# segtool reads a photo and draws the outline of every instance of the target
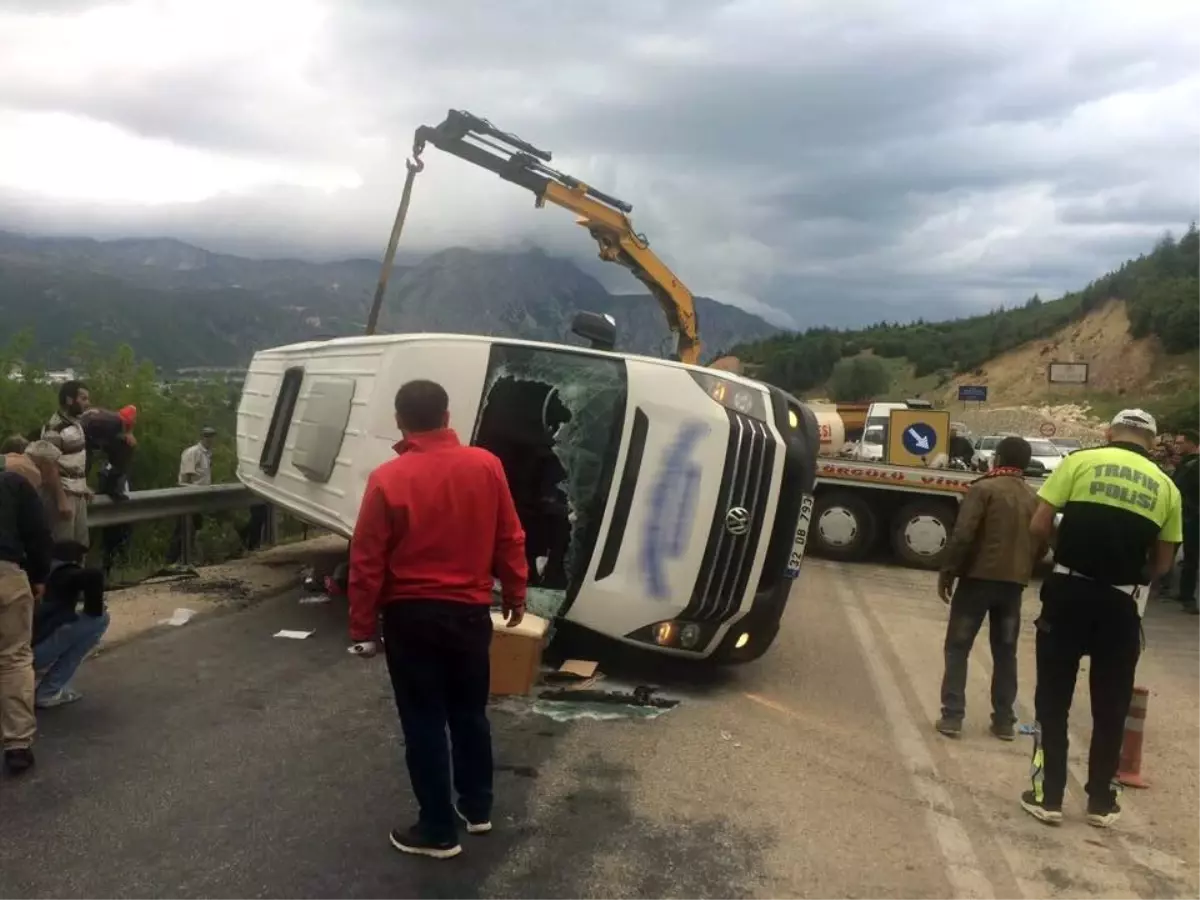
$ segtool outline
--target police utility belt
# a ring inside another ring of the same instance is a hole
[[[1136,600],[1143,586],[1135,584],[1125,585],[1110,585],[1099,581],[1085,574],[1056,563],[1053,567],[1053,573],[1062,574],[1087,580],[1115,590],[1127,595]]]

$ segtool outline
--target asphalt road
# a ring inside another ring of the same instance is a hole
[[[705,676],[690,667],[647,665],[620,652],[602,659],[605,670],[636,681],[662,684],[684,696],[680,706],[654,720],[554,723],[522,701],[505,701],[493,713],[498,759],[496,832],[466,841],[465,854],[448,863],[411,859],[390,849],[386,832],[415,818],[382,660],[354,660],[344,653],[342,609],[299,605],[291,595],[136,639],[93,660],[79,677],[85,701],[43,714],[37,773],[19,781],[0,779],[0,896],[419,896],[423,897],[732,896],[1197,896],[1200,703],[1197,621],[1162,605],[1152,607],[1139,679],[1152,689],[1146,738],[1149,791],[1125,798],[1126,816],[1111,833],[1085,827],[1078,780],[1070,785],[1066,825],[1054,831],[1027,818],[1015,804],[1028,776],[1028,741],[1003,744],[986,735],[989,656],[983,639],[972,662],[967,734],[957,742],[934,734],[944,613],[927,573],[810,561],[796,589],[778,644],[758,663]],[[1073,773],[1078,779],[1088,730],[1084,678],[1073,723]],[[1032,705],[1032,634],[1027,620],[1022,639],[1024,719]],[[272,638],[279,628],[317,629],[305,642]]]

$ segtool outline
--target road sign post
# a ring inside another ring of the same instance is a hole
[[[931,464],[941,456],[947,455],[950,429],[950,415],[948,411],[925,409],[897,409],[890,412],[887,447],[888,454],[886,461],[893,464],[919,466]]]
[[[969,401],[980,402],[986,402],[988,397],[988,389],[986,385],[960,385],[958,389],[958,399],[965,403]]]
[[[1042,436],[1046,438],[1052,438],[1056,433],[1056,426],[1051,422],[1045,422],[1040,425],[1039,431]]]

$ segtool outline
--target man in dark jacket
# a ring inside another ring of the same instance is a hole
[[[384,648],[406,744],[406,762],[420,810],[419,822],[408,830],[392,830],[389,841],[400,851],[441,859],[459,855],[458,819],[474,834],[491,831],[493,764],[490,728],[486,713],[490,677],[489,654],[493,628],[490,609],[494,576],[499,579],[508,627],[515,627],[523,617],[527,576],[524,533],[500,461],[483,448],[462,446],[449,424],[448,396],[440,384],[417,380],[403,385],[395,396],[396,419],[404,439],[396,445],[397,457],[376,469],[368,480],[351,544],[349,590],[351,650],[365,656],[372,654],[381,617]],[[451,772],[459,797],[454,805]]]
[[[1196,430],[1186,429],[1178,434],[1175,441],[1175,448],[1179,458],[1173,479],[1181,494],[1183,529],[1182,558],[1179,570],[1179,597],[1185,611],[1193,615],[1200,614],[1197,604],[1197,574],[1200,561],[1200,454],[1200,435]]]
[[[37,488],[25,475],[8,470],[0,472],[0,742],[3,746],[5,769],[14,775],[24,772],[34,765],[32,745],[36,732],[34,704],[34,674],[31,634],[35,601],[42,596],[50,565],[51,536]]]
[[[974,482],[961,503],[938,585],[939,597],[951,607],[944,648],[945,672],[941,690],[942,711],[936,729],[946,736],[957,737],[962,733],[968,660],[975,639],[985,617],[989,618],[989,636],[993,657],[991,734],[1008,741],[1015,739],[1014,705],[1017,694],[1017,649],[1022,591],[1031,578],[1033,565],[1042,551],[1029,533],[1029,523],[1037,506],[1036,495],[1024,479],[1024,470],[1031,458],[1031,446],[1020,437],[1006,437],[998,443],[991,471]]]
[[[35,670],[38,680],[34,704],[39,708],[49,708],[74,702],[82,696],[70,683],[78,668],[99,642],[109,625],[109,617],[104,604],[104,576],[100,570],[82,566],[84,551],[79,545],[55,545],[44,596],[34,612],[32,643]],[[77,609],[82,602],[82,616]]]

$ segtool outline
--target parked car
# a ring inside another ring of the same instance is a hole
[[[1068,453],[1061,449],[1048,439],[1032,437],[1024,438],[1030,445],[1032,453],[1032,461],[1040,464],[1047,473],[1053,472]]]
[[[988,471],[997,446],[1006,435],[1001,434],[983,435],[976,440],[974,446],[975,450],[972,460],[973,467],[979,471]]]
[[[1063,455],[1067,455],[1083,448],[1083,444],[1080,440],[1073,438],[1051,438],[1051,442],[1063,452]]]

